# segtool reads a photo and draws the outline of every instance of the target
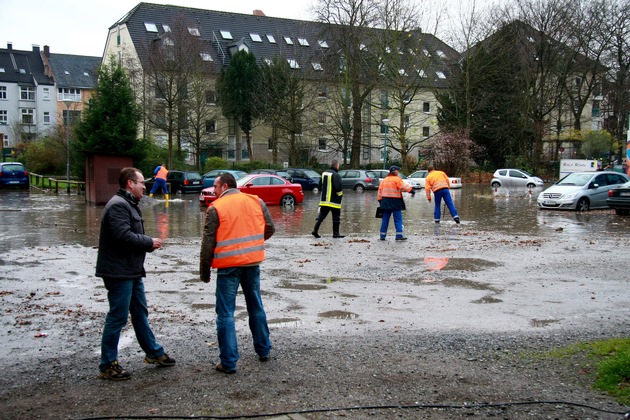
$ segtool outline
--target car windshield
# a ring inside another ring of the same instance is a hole
[[[188,172],[188,179],[191,180],[198,180],[202,179],[202,176],[198,173],[194,172],[190,172],[189,174]]]
[[[239,179],[243,177],[249,175],[246,172],[242,171],[237,171],[233,174],[235,177],[235,178]]]
[[[6,165],[2,165],[1,167],[3,171],[23,171],[23,165],[19,164],[4,164]]]
[[[313,178],[319,178],[320,176],[320,174],[312,170],[305,170],[303,171],[306,176]]]
[[[289,176],[288,172],[282,171],[278,171],[277,174],[279,176],[284,177],[286,177],[284,178],[289,177]]]
[[[237,186],[240,187],[246,184],[251,181],[254,176],[252,175],[246,175],[243,177],[238,179],[237,182]]]
[[[532,175],[527,172],[523,170],[521,170],[519,169],[520,172],[529,177],[533,177],[533,175]]]
[[[401,173],[398,174],[401,179],[407,179],[407,176]]]
[[[571,173],[559,181],[558,181],[557,185],[583,186],[587,184],[593,177],[593,173]]]

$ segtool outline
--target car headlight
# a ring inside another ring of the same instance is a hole
[[[565,199],[572,199],[577,198],[575,197],[579,194],[575,192],[573,193],[567,194],[562,197]]]

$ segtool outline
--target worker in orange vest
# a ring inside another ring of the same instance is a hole
[[[161,190],[164,194],[167,202],[169,198],[169,194],[166,182],[168,171],[165,164],[161,164],[163,165],[158,166],[154,169],[154,173],[155,177],[153,186],[150,192],[149,196],[152,197],[159,187]]]
[[[428,169],[429,173],[425,181],[425,190],[428,201],[431,202],[431,192],[435,197],[434,218],[435,223],[440,223],[441,215],[441,202],[443,199],[451,215],[456,223],[459,224],[460,220],[450,194],[450,181],[447,175],[442,171],[435,170],[433,166],[429,166]]]
[[[215,365],[215,370],[228,374],[236,373],[236,364],[239,358],[234,317],[237,291],[240,283],[244,295],[249,319],[249,325],[253,338],[254,348],[261,362],[268,361],[271,349],[267,319],[262,302],[260,288],[260,264],[265,258],[264,241],[270,238],[275,231],[273,220],[264,202],[257,196],[240,192],[232,174],[224,173],[214,180],[214,192],[218,197],[207,210],[202,240],[200,260],[200,279],[205,282],[210,282],[211,267],[217,269],[216,302],[216,319],[217,337],[220,354],[220,362]]]
[[[402,180],[399,175],[400,168],[394,165],[390,167],[388,176],[383,179],[379,186],[377,198],[379,203],[379,207],[383,210],[380,232],[380,240],[386,240],[387,232],[391,216],[393,215],[395,228],[396,232],[395,236],[395,240],[400,241],[407,240],[403,233],[403,223],[402,212],[405,208],[402,192],[408,192],[414,197],[415,193],[410,185]]]

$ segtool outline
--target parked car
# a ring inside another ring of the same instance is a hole
[[[621,215],[630,215],[630,182],[623,184],[616,188],[608,189],[608,197],[606,200],[607,206],[615,210],[616,214]]]
[[[16,162],[0,162],[0,187],[9,187],[30,188],[28,173],[22,163]]]
[[[530,188],[543,187],[544,183],[543,180],[530,174],[523,170],[517,169],[499,169],[494,172],[492,180],[490,181],[490,185],[495,188],[502,187],[525,187]]]
[[[358,191],[362,191],[366,189],[378,189],[379,183],[379,175],[372,171],[354,169],[339,170],[339,174],[341,178],[343,188],[349,188]]]
[[[225,173],[229,173],[233,175],[236,180],[237,180],[247,175],[247,172],[242,171],[238,170],[222,169],[218,169],[216,170],[212,170],[204,174],[203,175],[203,188],[205,188],[213,186],[214,180],[219,176]]]
[[[198,172],[177,170],[169,170],[166,181],[170,185],[169,193],[173,195],[179,192],[184,194],[189,193],[199,193],[203,188],[203,178]],[[145,180],[146,191],[147,195],[150,192],[154,182],[154,177]]]
[[[240,191],[258,196],[268,205],[276,205],[291,206],[303,202],[304,196],[302,188],[300,184],[291,183],[285,179],[276,175],[270,174],[250,174],[237,180],[237,187]],[[214,194],[214,187],[209,187],[202,190],[199,197],[200,204],[205,205],[209,205],[217,198]]]
[[[419,170],[409,175],[408,178],[414,179],[420,186],[420,188],[425,188],[425,180],[428,175],[428,170]],[[450,187],[451,189],[455,189],[462,188],[463,184],[461,178],[453,177],[449,177]]]
[[[423,184],[421,184],[419,180],[415,178],[410,178],[403,174],[399,172],[399,177],[409,184],[412,188],[417,189],[423,188]],[[375,173],[379,176],[379,185],[385,177],[389,175],[389,170],[385,169],[377,169],[371,171]]]
[[[590,209],[603,208],[607,207],[608,190],[630,181],[627,176],[616,172],[608,171],[603,172],[576,172],[569,174],[547,189],[540,193],[537,199],[537,204],[540,209],[562,209],[582,211],[587,211]]]
[[[281,177],[289,181],[289,182],[293,182],[291,176],[286,170],[266,169],[262,168],[264,169],[257,169],[250,172],[250,174],[273,174]]]
[[[295,168],[288,168],[286,171],[291,177],[294,183],[299,183],[302,187],[303,191],[317,191],[319,188],[319,183],[322,175],[311,169]]]

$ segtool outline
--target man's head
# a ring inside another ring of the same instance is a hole
[[[233,175],[229,173],[223,173],[215,179],[213,186],[214,186],[214,192],[216,196],[220,196],[222,193],[231,188],[236,188],[237,186],[236,181]]]
[[[430,172],[434,170],[435,169],[433,165],[431,165],[427,167],[428,171],[429,172]]]
[[[394,165],[389,168],[389,173],[392,174],[398,174],[398,171],[400,171],[400,167]]]
[[[333,169],[337,170],[339,169],[339,162],[336,160],[332,160],[331,164],[331,168],[335,168]]]
[[[126,167],[121,170],[119,177],[119,187],[128,191],[135,197],[139,200],[141,199],[144,193],[145,189],[145,182],[144,177],[140,170],[136,168],[130,167]]]

